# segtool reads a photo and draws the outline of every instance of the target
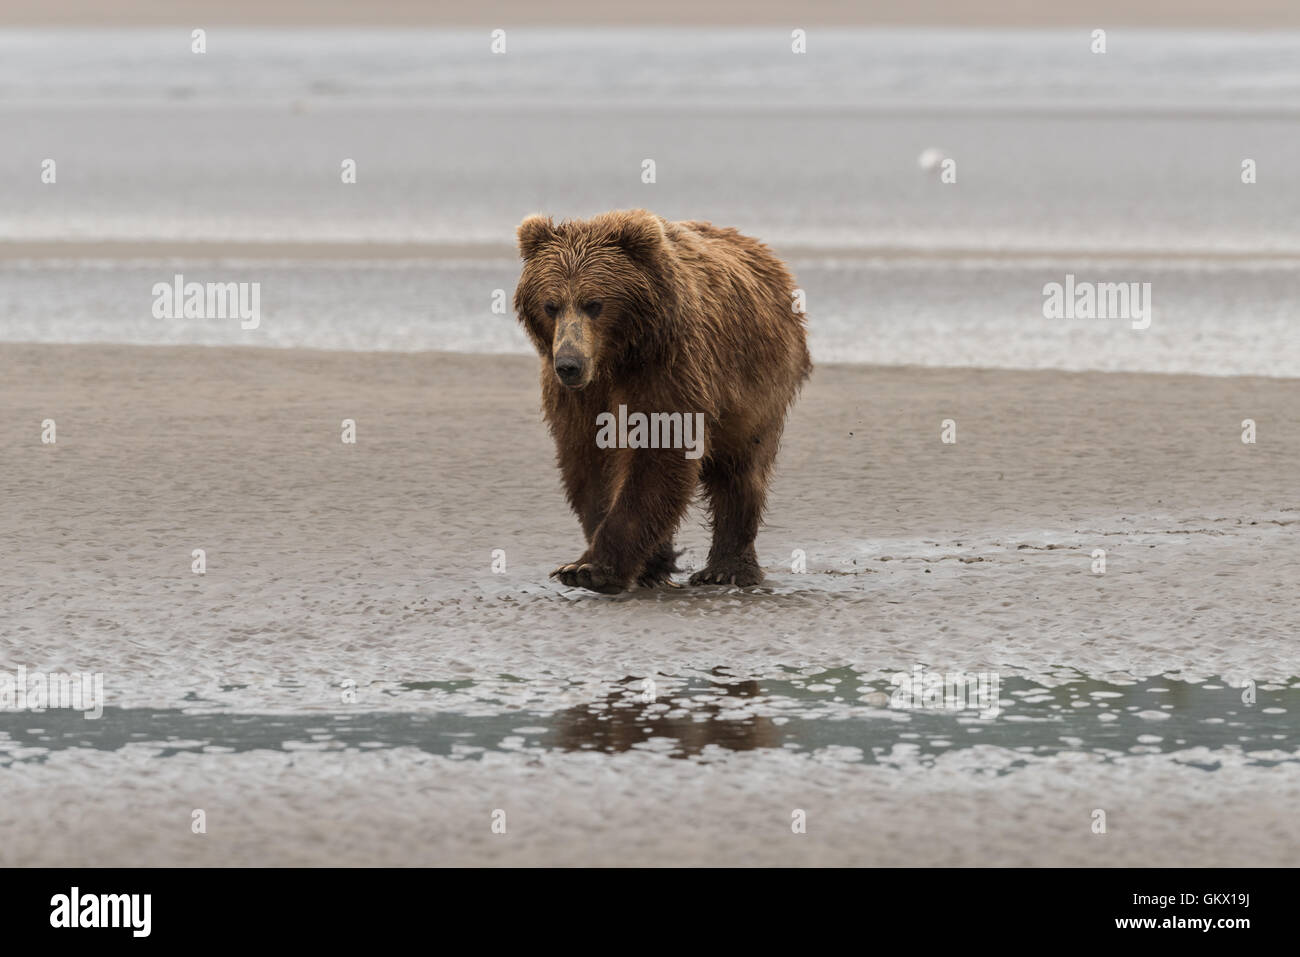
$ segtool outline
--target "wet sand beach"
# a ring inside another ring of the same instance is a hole
[[[2,864],[401,863],[1293,864],[1300,849],[1293,810],[1300,790],[1294,723],[1299,683],[1295,662],[1300,382],[1283,379],[821,365],[792,414],[758,551],[768,579],[759,589],[638,590],[612,598],[559,587],[546,574],[581,551],[537,407],[536,361],[526,357],[250,349],[5,344],[0,350],[0,538],[0,668],[104,672],[108,708],[98,722],[65,712],[0,714]],[[999,674],[1002,714],[900,711],[881,703],[892,675],[915,668]],[[695,511],[678,537],[688,563],[702,559],[708,541]],[[192,809],[206,809],[208,834],[190,833]],[[808,812],[807,834],[791,835],[792,810]],[[341,420],[356,420],[356,445],[340,442]],[[1108,811],[1108,834],[1091,833],[1096,808]],[[957,443],[940,442],[942,420],[956,421]],[[1241,443],[1244,418],[1257,422],[1257,443]],[[44,419],[56,420],[57,442],[41,444]],[[507,835],[490,830],[496,809],[507,812]],[[206,551],[206,575],[191,571],[196,548]]]

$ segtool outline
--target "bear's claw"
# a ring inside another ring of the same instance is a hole
[[[641,587],[648,588],[652,588],[660,586],[664,586],[672,588],[680,588],[684,586],[673,580],[667,572],[656,572],[652,573],[648,571],[638,578],[638,583]]]
[[[557,567],[550,576],[557,579],[563,584],[570,587],[579,587],[605,594],[616,594],[624,591],[624,583],[615,579],[608,569],[588,562],[576,562]]]
[[[689,581],[691,585],[728,584],[740,587],[747,587],[759,584],[763,578],[761,569],[755,564],[732,562],[722,562],[717,564],[710,565],[692,575]]]
[[[666,543],[658,548],[647,561],[637,580],[641,587],[652,588],[662,585],[672,588],[681,588],[682,585],[672,580],[671,574],[680,570],[676,565],[676,558],[682,553],[673,549],[671,543]]]

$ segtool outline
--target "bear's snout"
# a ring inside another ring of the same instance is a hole
[[[586,384],[585,377],[586,366],[583,358],[575,353],[559,353],[554,359],[554,370],[559,381],[564,385],[571,388],[579,388]]]

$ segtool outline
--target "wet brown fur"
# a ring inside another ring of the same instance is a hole
[[[569,502],[580,519],[588,547],[581,557],[551,573],[566,584],[613,594],[638,581],[644,585],[667,583],[676,567],[672,539],[698,486],[707,498],[712,517],[713,541],[706,567],[692,576],[691,583],[757,584],[763,576],[753,547],[787,411],[811,369],[803,316],[792,309],[793,276],[763,244],[732,229],[697,221],[668,222],[644,210],[608,212],[587,221],[553,222],[549,217],[529,216],[517,229],[524,268],[514,297],[518,316],[541,357],[542,409],[557,446],[557,457]],[[600,449],[596,443],[598,414],[617,411],[621,403],[632,412],[705,413],[704,455],[687,459],[682,449]],[[559,351],[582,363],[586,384],[575,390],[559,382],[554,364]],[[599,301],[594,318],[583,307]]]

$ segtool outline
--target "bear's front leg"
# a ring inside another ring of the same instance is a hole
[[[579,578],[577,570],[590,564],[591,558],[590,546],[597,529],[608,512],[610,476],[615,463],[610,459],[608,451],[597,448],[580,435],[571,439],[567,435],[557,442],[562,466],[562,476],[569,505],[579,518],[588,548],[577,561],[562,564],[550,573],[550,577],[569,587],[591,587]]]
[[[670,542],[688,507],[699,475],[699,460],[686,458],[681,449],[609,450],[617,456],[617,493],[604,518],[597,528],[587,551],[578,561],[557,569],[555,574],[562,582],[602,593],[616,593],[625,590],[653,558],[658,556],[665,542]]]

